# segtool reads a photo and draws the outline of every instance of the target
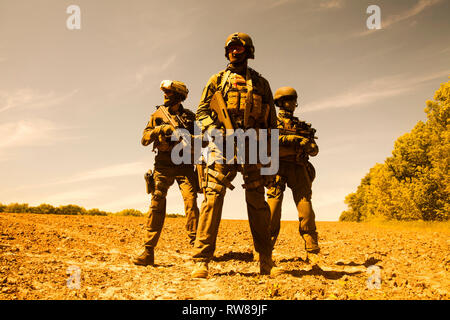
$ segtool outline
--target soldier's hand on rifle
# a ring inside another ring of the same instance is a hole
[[[164,124],[162,125],[161,125],[160,129],[161,133],[165,134],[163,135],[168,135],[172,134],[173,130],[174,131],[171,125]]]
[[[307,143],[306,150],[307,154],[311,156],[316,156],[318,154],[319,150],[317,144],[313,143],[309,143],[308,145]]]
[[[295,135],[289,135],[286,137],[286,141],[292,143],[296,144],[300,144],[302,146],[306,145],[309,141],[309,139],[301,136]]]
[[[308,144],[309,143],[309,139],[308,138],[299,136],[297,142],[298,140],[298,143],[302,146],[304,146]]]

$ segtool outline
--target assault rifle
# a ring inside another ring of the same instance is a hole
[[[217,115],[219,123],[220,123],[228,130],[234,130],[235,126],[234,127],[233,121],[229,115],[226,104],[223,97],[221,92],[220,91],[216,91],[213,96],[210,103],[210,109],[214,111]]]
[[[292,127],[288,127],[286,126],[278,131],[280,135],[295,135],[298,139],[296,143],[294,148],[292,147],[286,147],[280,146],[279,151],[279,155],[280,157],[292,155],[296,155],[300,159],[304,154],[304,148],[308,143],[313,141],[319,138],[315,134],[316,130],[309,125],[304,122],[300,122],[298,128]]]
[[[154,119],[161,119],[163,123],[167,123],[172,126],[173,132],[178,139],[182,142],[184,148],[190,144],[186,139],[185,137],[181,135],[179,130],[176,129],[180,128],[187,129],[187,125],[179,115],[171,115],[168,110],[168,107],[161,105],[153,115]],[[174,119],[175,116],[176,122]]]

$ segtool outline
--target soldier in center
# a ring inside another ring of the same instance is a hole
[[[202,177],[203,181],[202,185],[205,197],[201,207],[193,257],[196,263],[191,276],[195,278],[206,278],[208,274],[208,263],[213,257],[222,211],[226,188],[232,188],[231,182],[239,172],[243,175],[246,203],[250,227],[256,252],[259,254],[260,274],[277,274],[277,269],[272,260],[272,245],[270,239],[270,208],[265,200],[264,189],[265,185],[269,179],[261,174],[260,170],[261,166],[257,164],[220,163],[219,159],[223,159],[223,153],[218,152],[210,140],[209,147],[210,153],[207,164]],[[195,117],[201,124],[203,132],[215,129],[224,131],[224,124],[218,120],[218,114],[211,109],[211,102],[215,93],[219,92],[224,99],[229,116],[236,127],[234,129],[261,129],[276,128],[276,113],[270,86],[267,80],[247,65],[247,60],[254,58],[254,47],[251,37],[244,33],[232,33],[225,41],[225,56],[229,61],[227,68],[211,77],[203,90],[200,103]]]

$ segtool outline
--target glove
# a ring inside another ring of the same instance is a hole
[[[309,143],[311,144],[307,144],[306,151],[309,156],[316,156],[318,154],[319,150],[317,144],[313,143]]]
[[[160,126],[160,132],[164,134],[165,135],[169,135],[174,131],[171,125],[164,124]]]

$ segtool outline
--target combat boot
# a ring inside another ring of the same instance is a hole
[[[307,263],[308,261],[312,268],[313,269],[321,269],[321,267],[320,265],[322,261],[321,260],[321,256],[317,253],[308,252],[307,255]]]
[[[259,261],[259,253],[257,251],[253,250],[252,255],[253,253],[253,261]]]
[[[302,234],[302,236],[305,242],[305,249],[307,252],[307,260],[311,265],[313,269],[321,269],[320,265],[321,261],[321,257],[319,255],[320,249],[318,243],[318,236],[317,232],[309,232],[311,233],[306,233]]]
[[[200,261],[202,262],[197,262],[191,275],[192,278],[207,278],[208,274],[208,262]]]
[[[305,244],[305,249],[308,253],[317,254],[320,252],[320,248],[318,244],[318,236],[317,232],[310,232],[308,233],[302,233],[301,235],[304,240]]]
[[[276,267],[275,263],[273,261],[271,256],[264,255],[260,254],[259,256],[260,266],[260,274],[263,275],[277,276],[285,272],[284,271],[281,267]]]
[[[133,263],[136,265],[140,265],[145,266],[150,265],[154,265],[154,248],[152,247],[145,247],[144,251],[137,257],[133,260]]]

